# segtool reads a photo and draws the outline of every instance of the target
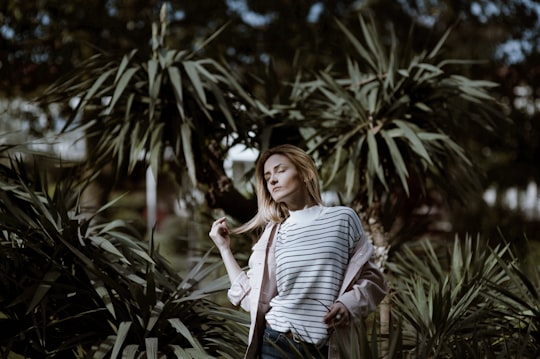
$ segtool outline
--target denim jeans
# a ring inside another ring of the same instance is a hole
[[[261,351],[261,359],[308,359],[312,358],[321,359],[326,359],[328,356],[328,347],[326,346],[319,347],[309,343],[296,341],[288,337],[283,333],[274,330],[267,326],[264,331],[262,348]]]

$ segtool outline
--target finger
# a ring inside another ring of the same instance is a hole
[[[339,312],[338,308],[334,307],[333,306],[325,316],[324,315],[323,321],[328,324],[330,322],[334,321],[336,316]]]
[[[223,217],[218,219],[213,222],[211,227],[211,231],[216,230],[223,226],[227,227],[226,218],[227,217]]]

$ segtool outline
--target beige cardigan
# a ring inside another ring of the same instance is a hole
[[[269,224],[253,248],[249,261],[249,270],[238,275],[228,292],[228,297],[232,304],[237,305],[250,312],[251,321],[246,359],[255,359],[259,351],[265,326],[265,314],[269,309],[270,300],[277,294],[277,284],[275,278],[275,272],[276,268],[274,255],[275,241],[269,241],[272,245],[268,246],[269,240],[279,224]],[[374,310],[387,293],[387,287],[383,274],[378,270],[372,261],[374,249],[364,234],[358,243],[354,253],[349,262],[337,300],[346,306],[351,316],[351,325]],[[329,359],[340,359],[338,341],[344,350],[350,347],[345,343],[349,338],[349,328],[339,328],[331,336],[329,340]]]

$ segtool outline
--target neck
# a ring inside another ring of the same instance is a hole
[[[312,207],[316,205],[317,205],[317,203],[313,201],[310,201],[310,202],[302,204],[298,204],[296,205],[292,204],[287,206],[289,210],[294,211],[296,211]]]

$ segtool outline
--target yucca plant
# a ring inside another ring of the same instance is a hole
[[[220,263],[208,266],[204,256],[185,278],[181,278],[153,248],[152,243],[143,242],[123,221],[102,222],[98,217],[92,221],[81,218],[77,209],[78,192],[68,173],[52,186],[37,165],[30,166],[21,159],[12,159],[0,166],[0,306],[0,349],[4,358],[13,353],[29,357],[139,357],[143,352],[149,359],[166,355],[170,357],[218,357],[235,358],[237,353],[243,351],[247,335],[246,316],[216,304],[211,295],[227,287],[226,278],[207,279]]]
[[[267,113],[266,108],[243,89],[233,72],[217,60],[204,56],[204,48],[222,33],[223,27],[199,44],[188,44],[183,48],[167,43],[168,33],[167,5],[163,4],[159,23],[154,23],[150,49],[142,47],[123,55],[99,53],[84,61],[73,73],[50,86],[40,99],[42,103],[60,103],[65,105],[79,99],[73,111],[66,107],[67,119],[63,131],[85,131],[81,135],[87,143],[86,165],[94,170],[112,167],[120,177],[128,174],[139,164],[151,167],[156,179],[160,169],[167,168],[187,192],[197,184],[207,185],[208,199],[217,201],[220,196],[230,194],[238,204],[244,199],[235,189],[223,168],[223,163],[228,147],[241,143],[252,147],[256,139],[253,130],[260,123],[261,113]]]
[[[348,194],[355,192],[365,193],[370,202],[394,185],[409,193],[409,181],[428,176],[445,184],[447,189],[461,195],[471,187],[452,183],[449,170],[452,166],[461,166],[459,174],[474,168],[458,141],[460,137],[456,135],[463,127],[469,128],[474,122],[488,131],[496,118],[494,100],[488,91],[497,84],[486,81],[477,81],[456,73],[452,66],[468,63],[464,60],[443,59],[440,52],[450,31],[446,33],[432,49],[414,53],[410,45],[406,44],[398,49],[394,36],[389,47],[385,46],[385,42],[377,30],[373,21],[367,22],[360,16],[361,33],[358,37],[342,24],[337,22],[344,34],[353,46],[353,52],[347,54],[347,73],[337,73],[331,67],[317,73],[314,79],[305,80],[300,77],[294,85],[290,100],[298,106],[293,113],[299,126],[303,127],[312,150],[325,160],[331,160],[325,175],[326,182],[330,183],[340,171],[344,171],[345,189]],[[425,178],[419,185],[429,186]]]
[[[488,134],[499,117],[495,112],[496,104],[488,91],[497,84],[486,81],[477,81],[457,73],[455,67],[468,61],[444,59],[440,54],[449,31],[430,50],[414,51],[411,43],[398,47],[393,34],[384,39],[373,21],[359,17],[360,33],[356,35],[338,20],[337,25],[341,28],[352,49],[345,54],[347,67],[346,72],[339,72],[329,67],[310,76],[298,76],[292,87],[288,122],[299,126],[309,149],[320,163],[325,187],[339,192],[358,211],[364,222],[367,231],[377,248],[377,261],[383,268],[393,244],[396,248],[411,237],[388,236],[390,226],[396,234],[400,229],[396,217],[402,216],[400,223],[418,225],[412,216],[414,206],[423,201],[431,191],[450,202],[480,197],[479,172],[461,142],[460,130],[476,127]],[[381,306],[381,324],[386,327],[390,323],[388,303],[386,299]],[[409,200],[416,201],[408,211],[398,212],[399,207]],[[391,213],[389,222],[383,222],[386,213]]]
[[[528,269],[526,265],[528,259],[520,261],[513,257],[511,261],[500,260],[499,264],[505,271],[509,278],[508,285],[501,286],[497,283],[491,283],[493,291],[490,292],[492,300],[501,304],[502,309],[501,313],[507,319],[506,324],[513,331],[510,337],[513,341],[513,345],[509,349],[516,357],[537,358],[540,354],[540,273],[537,263],[532,262]]]
[[[410,357],[421,358],[457,358],[510,357],[515,354],[516,344],[515,330],[510,323],[509,308],[494,298],[496,294],[493,288],[512,288],[511,275],[502,264],[510,258],[511,254],[508,246],[491,248],[480,240],[468,237],[464,239],[456,238],[453,247],[442,247],[437,251],[433,242],[423,241],[417,251],[406,246],[396,256],[396,260],[388,265],[393,274],[393,318],[399,319],[402,325],[403,353]]]
[[[377,30],[375,21],[359,18],[361,33],[355,34],[339,21],[337,22],[352,49],[344,54],[348,70],[339,72],[329,67],[310,76],[299,75],[292,88],[288,124],[294,123],[300,127],[308,147],[321,163],[322,175],[327,188],[336,189],[345,196],[347,202],[354,202],[376,223],[381,223],[383,206],[389,203],[400,204],[413,192],[415,199],[433,189],[449,202],[477,198],[479,193],[478,170],[464,146],[461,133],[474,127],[481,133],[489,134],[501,116],[496,112],[497,105],[489,92],[496,84],[491,82],[474,80],[457,72],[460,66],[471,61],[445,59],[441,53],[450,30],[430,49],[415,52],[411,44],[398,45],[392,33],[386,38]],[[373,236],[382,239],[380,245],[387,246],[384,236]]]

